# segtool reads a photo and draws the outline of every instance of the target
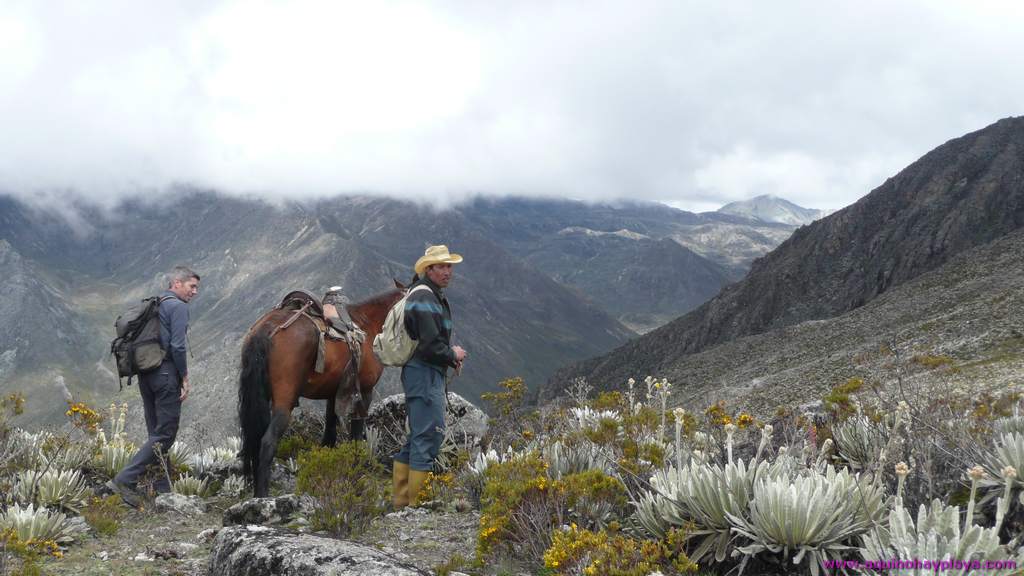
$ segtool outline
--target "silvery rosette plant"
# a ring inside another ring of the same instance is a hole
[[[51,470],[42,471],[23,471],[18,474],[18,482],[16,492],[16,499],[23,504],[37,504],[41,506],[52,508],[63,508],[77,512],[86,504],[91,493],[86,481],[79,470]]]
[[[200,476],[218,473],[223,471],[234,465],[241,447],[240,438],[232,436],[228,438],[224,445],[209,447],[201,451],[193,452],[188,462],[189,467],[194,474]]]
[[[986,528],[973,524],[961,531],[959,510],[958,506],[947,506],[935,498],[928,507],[921,503],[915,522],[903,504],[902,498],[896,498],[894,508],[888,518],[887,530],[875,529],[865,535],[860,553],[865,562],[908,561],[904,569],[888,568],[879,569],[878,573],[896,573],[909,576],[935,575],[935,567],[914,566],[908,562],[915,560],[960,561],[960,568],[954,564],[940,573],[951,576],[981,573],[977,566],[971,567],[970,561],[1012,561],[1018,567],[1024,567],[1024,555],[1012,551],[999,542],[998,527]],[[1019,568],[1003,569],[992,567],[985,570],[984,574],[1004,575],[1019,574]]]
[[[43,507],[36,507],[32,504],[22,508],[19,504],[15,504],[0,513],[0,532],[10,529],[14,531],[21,542],[34,541],[38,542],[47,541],[53,541],[59,544],[71,543],[76,535],[89,529],[84,521],[79,517],[69,519],[66,515]]]
[[[247,492],[248,488],[247,483],[245,478],[241,476],[232,474],[227,477],[222,483],[217,495],[224,498],[236,499],[241,497]]]
[[[766,551],[782,555],[794,564],[808,563],[811,574],[817,575],[824,561],[842,559],[841,553],[851,548],[846,543],[870,527],[869,523],[861,519],[851,495],[851,487],[860,484],[856,477],[851,481],[847,470],[837,473],[831,467],[826,474],[812,474],[793,478],[777,477],[763,477],[756,480],[747,515],[728,513],[728,519],[733,525],[735,534],[748,540],[749,544],[735,547],[732,556],[744,556],[739,567],[741,572],[751,557]]]
[[[194,451],[186,442],[179,440],[174,442],[168,452],[168,457],[171,473],[177,470],[182,470],[186,471],[191,470],[191,461]]]
[[[205,497],[209,495],[210,491],[210,487],[207,478],[198,478],[187,473],[172,483],[172,492],[186,496],[193,496]]]
[[[986,473],[978,482],[980,488],[989,489],[989,493],[983,501],[987,502],[999,495],[1003,489],[1015,490],[1021,487],[1021,480],[1014,475],[1008,478],[1003,472],[1008,466],[1016,470],[1024,470],[1024,433],[1016,432],[1000,434],[995,442],[994,448],[989,452],[982,466]]]
[[[568,446],[560,441],[556,441],[543,447],[541,451],[542,456],[549,466],[548,473],[551,478],[558,479],[568,475],[595,469],[611,474],[614,468],[603,451],[599,447],[588,441],[582,441]]]
[[[582,430],[597,427],[601,420],[613,420],[616,422],[623,422],[623,417],[614,410],[594,410],[587,406],[576,408],[569,408],[569,412],[572,416],[572,421],[575,429]]]
[[[1000,418],[993,422],[993,431],[999,436],[1014,433],[1024,434],[1024,416],[1016,413],[1012,416]]]
[[[863,470],[871,463],[877,461],[879,455],[886,444],[888,435],[886,427],[873,422],[868,418],[862,415],[857,415],[835,425],[832,429],[832,437],[835,443],[837,454],[855,470]]]
[[[698,539],[698,544],[689,556],[695,563],[713,551],[716,562],[722,562],[727,556],[731,546],[733,525],[729,519],[730,514],[740,516],[746,514],[754,483],[758,478],[780,476],[789,477],[793,468],[787,463],[776,465],[759,459],[770,438],[771,427],[767,426],[762,431],[761,442],[750,467],[741,459],[728,462],[723,466],[704,461],[700,450],[691,452],[694,456],[688,465],[657,471],[650,481],[651,490],[642,493],[636,504],[635,521],[650,534],[663,539],[670,528],[694,526],[687,530],[691,537]],[[727,443],[731,442],[731,430],[727,430]],[[677,445],[681,443],[677,426]]]
[[[108,478],[112,478],[124,468],[130,461],[136,450],[134,444],[117,441],[102,445],[95,461],[96,469],[102,473]]]

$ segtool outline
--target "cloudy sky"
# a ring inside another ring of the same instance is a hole
[[[626,1],[547,2],[183,1],[179,2],[0,0],[0,190],[22,196],[71,190],[93,198],[116,198],[184,184],[276,198],[371,192],[449,202],[473,193],[572,197],[583,199],[643,198],[695,210],[714,209],[726,202],[771,192],[808,207],[837,208],[849,204],[934,146],[1007,116],[1024,114],[1024,3],[973,1],[750,2]]]

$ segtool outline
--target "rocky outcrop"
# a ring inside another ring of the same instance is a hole
[[[373,406],[368,417],[368,424],[377,432],[376,455],[383,460],[390,461],[392,455],[399,450],[405,441],[405,429],[407,414],[404,394],[397,394],[385,398]],[[448,406],[445,417],[447,429],[459,446],[476,446],[488,431],[488,416],[472,403],[454,392],[448,392]]]
[[[265,576],[285,574],[300,576],[328,575],[333,576],[425,576],[431,573],[395,559],[371,547],[356,543],[274,528],[250,525],[226,527],[219,532],[214,543],[208,566],[209,573],[221,576]]]
[[[233,505],[224,512],[223,521],[224,526],[256,524],[265,525],[271,524],[285,525],[297,522],[303,524],[316,509],[316,501],[310,496],[300,496],[293,494],[287,494],[279,497],[253,498]]]
[[[801,228],[773,252],[755,261],[748,275],[696,310],[607,354],[556,372],[540,398],[552,397],[576,377],[584,376],[599,390],[622,386],[628,378],[670,372],[681,358],[741,337],[759,334],[807,321],[829,318],[856,309],[898,286],[944,264],[959,253],[983,245],[1024,227],[1024,117],[1009,118],[940,146],[888,180],[854,205]]]
[[[187,516],[196,516],[205,513],[206,509],[206,505],[202,498],[195,496],[187,496],[171,492],[158,495],[155,500],[155,504],[158,510],[165,512],[175,512]]]

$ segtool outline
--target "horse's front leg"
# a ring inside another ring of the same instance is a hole
[[[261,441],[259,467],[255,479],[254,493],[256,497],[267,497],[269,493],[270,477],[277,446],[291,420],[291,403],[281,406],[275,403],[272,409],[271,421]]]

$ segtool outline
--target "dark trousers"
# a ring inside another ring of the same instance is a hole
[[[411,469],[419,471],[431,471],[444,437],[445,421],[445,393],[444,374],[437,368],[416,360],[411,360],[402,370],[402,380],[407,408],[410,433],[403,447],[393,458],[399,462],[408,464]]]
[[[165,360],[158,369],[140,376],[138,386],[142,397],[148,436],[147,440],[124,469],[116,476],[115,481],[121,484],[134,487],[146,468],[159,462],[155,452],[155,446],[159,445],[165,460],[177,434],[181,412],[180,381],[176,368],[171,361]],[[154,485],[156,492],[166,492],[170,490],[166,475],[162,469]]]

